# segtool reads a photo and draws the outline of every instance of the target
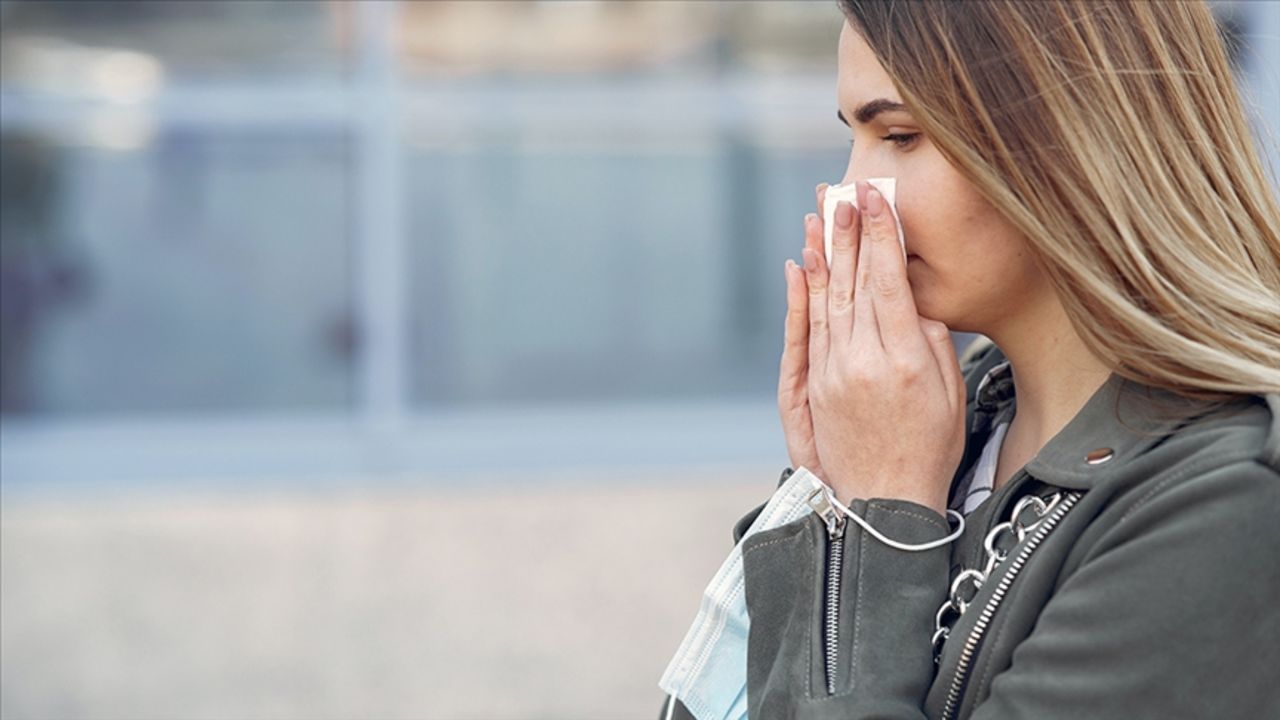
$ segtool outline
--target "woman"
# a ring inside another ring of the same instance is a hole
[[[792,465],[771,502],[743,517],[735,531],[740,562],[709,588],[702,615],[727,617],[710,633],[690,631],[694,662],[675,660],[664,679],[666,716],[781,718],[1005,718],[1274,717],[1280,706],[1280,419],[1280,210],[1255,153],[1221,40],[1204,2],[839,0],[846,19],[838,49],[838,105],[853,141],[844,183],[859,181],[858,207],[838,206],[830,267],[824,258],[822,219],[807,215],[802,266],[786,263],[788,311],[779,385],[780,410]],[[861,179],[894,176],[908,259],[904,262],[887,203]],[[731,593],[734,572],[742,581],[750,637],[736,647]],[[991,338],[957,363],[947,329]],[[734,655],[746,655],[740,688],[733,682]]]

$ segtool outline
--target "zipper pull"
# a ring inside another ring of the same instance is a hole
[[[826,526],[829,538],[834,539],[843,537],[847,518],[830,501],[827,495],[828,489],[824,486],[820,486],[809,496],[807,503],[816,514],[822,519]]]

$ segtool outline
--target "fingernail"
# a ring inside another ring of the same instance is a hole
[[[846,201],[840,201],[837,205],[835,213],[835,221],[836,227],[843,230],[851,227],[853,219],[853,208],[852,204]]]
[[[816,213],[807,213],[804,218],[805,227],[808,228],[812,224],[818,220]]]
[[[817,264],[816,253],[809,248],[805,248],[802,252],[802,256],[805,270],[811,272],[817,270]]]
[[[872,217],[876,217],[880,215],[883,210],[884,206],[883,198],[879,192],[873,188],[867,190],[866,199],[866,210]]]
[[[815,194],[820,194],[825,189],[829,187],[829,183],[823,182],[818,185],[815,189]]]

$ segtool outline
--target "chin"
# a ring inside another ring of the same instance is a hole
[[[944,286],[939,284],[935,276],[921,273],[923,262],[913,257],[913,261],[909,263],[909,278],[918,314],[925,318],[944,323],[952,332],[980,332],[972,328],[972,313],[968,312],[968,306],[964,304],[964,298],[958,298],[939,292]]]
[[[952,332],[976,332],[970,329],[963,313],[957,313],[954,303],[949,305],[945,302],[931,297],[918,295],[916,299],[917,313],[925,318],[944,323]]]

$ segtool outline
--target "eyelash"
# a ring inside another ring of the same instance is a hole
[[[900,148],[905,149],[915,142],[920,133],[905,133],[901,134],[889,134],[880,139],[892,142]],[[852,149],[855,140],[850,139],[848,143]]]

